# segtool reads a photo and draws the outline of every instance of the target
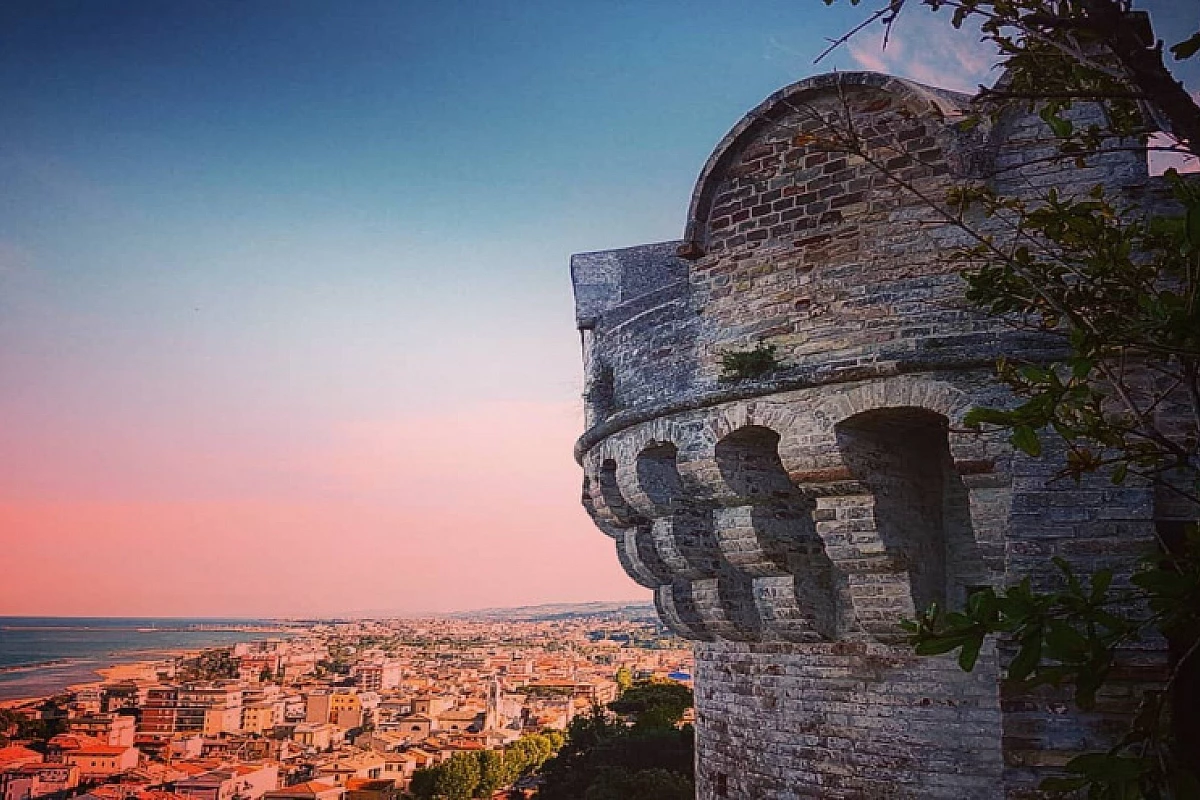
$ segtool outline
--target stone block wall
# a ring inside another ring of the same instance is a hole
[[[1000,744],[994,733],[999,718],[993,653],[985,654],[983,665],[969,675],[943,659],[920,659],[893,648],[862,642],[834,642],[797,648],[779,644],[715,642],[696,644],[698,739],[697,783],[699,797],[840,799],[845,798],[958,798],[972,800],[997,797],[1002,771]]]
[[[984,182],[1009,193],[1034,193],[1051,181],[1070,192],[1104,181],[1137,199],[1146,189],[1145,165],[1124,153],[1090,170],[1054,171],[1040,161],[1045,133],[1037,116],[1018,110],[966,131],[957,124],[972,98],[870,73],[842,73],[809,79],[779,91],[734,127],[701,171],[682,241],[576,256],[572,263],[586,374],[587,428],[576,449],[585,474],[583,502],[632,578],[653,591],[660,616],[673,630],[697,643],[697,777],[699,798],[1015,798],[1028,796],[1040,778],[1080,750],[1109,743],[1132,709],[1129,687],[1115,686],[1095,714],[1081,715],[1054,692],[1016,693],[999,685],[1000,664],[1013,654],[1006,642],[986,651],[972,674],[962,673],[951,658],[914,658],[897,623],[932,604],[960,606],[974,588],[1018,580],[1053,581],[1048,558],[1058,554],[1086,569],[1119,562],[1150,542],[1157,513],[1154,498],[1142,490],[1055,482],[1049,461],[1016,456],[1003,439],[963,432],[962,417],[970,407],[1008,402],[991,371],[997,355],[1048,358],[1057,344],[1009,329],[963,303],[963,284],[944,254],[965,238],[926,203],[956,185]],[[781,366],[761,379],[722,381],[721,355],[762,342],[775,346]],[[1121,666],[1130,683],[1161,678],[1164,646],[1150,642]],[[857,156],[829,152],[839,127],[851,127],[868,148]]]

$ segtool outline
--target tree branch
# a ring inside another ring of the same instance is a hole
[[[1129,79],[1165,117],[1171,127],[1170,131],[1194,154],[1200,154],[1200,108],[1179,81],[1175,80],[1163,63],[1161,41],[1152,47],[1139,35],[1139,27],[1130,23],[1130,18],[1115,0],[1081,0],[1081,4],[1096,30],[1128,73]]]

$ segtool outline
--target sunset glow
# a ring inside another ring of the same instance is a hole
[[[989,54],[943,35],[944,20],[921,18],[882,51],[870,35],[813,67],[813,58],[858,16],[849,8],[770,0],[753,11],[730,3],[328,3],[16,2],[0,8],[0,347],[0,615],[288,616],[434,611],[546,602],[649,598],[626,574],[579,504],[581,475],[571,448],[582,427],[580,354],[567,269],[570,253],[679,238],[693,181],[713,146],[746,111],[775,89],[817,71],[880,69],[965,91],[994,78]],[[1164,28],[1181,13],[1162,2]]]

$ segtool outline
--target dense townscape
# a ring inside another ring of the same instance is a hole
[[[0,800],[81,797],[85,800],[392,800],[407,796],[459,796],[451,785],[458,779],[464,796],[533,797],[541,780],[537,769],[563,745],[565,733],[577,717],[592,719],[631,686],[677,686],[691,681],[691,650],[648,618],[611,614],[563,615],[559,618],[487,617],[305,623],[286,636],[178,655],[168,659],[112,668],[103,682],[74,687],[55,696],[19,701],[0,711]]]

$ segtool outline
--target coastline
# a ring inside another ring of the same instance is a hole
[[[28,696],[5,698],[0,698],[0,709],[9,709],[18,708],[44,701],[57,694],[101,687],[108,683],[126,680],[132,680],[136,682],[157,682],[156,673],[159,666],[165,663],[193,657],[209,648],[194,648],[159,651],[145,651],[130,653],[130,655],[147,656],[153,653],[154,657],[140,660],[115,662],[104,666],[96,667],[92,670],[99,679],[69,684],[50,692],[43,692]],[[29,670],[36,671],[51,664],[42,664],[10,668],[10,672]],[[57,660],[59,664],[73,663],[67,660]]]
[[[81,687],[132,677],[145,683],[157,680],[152,666],[209,649],[227,647],[272,638],[289,639],[298,631],[288,622],[210,619],[136,618],[82,618],[0,617],[0,707],[22,705]]]

